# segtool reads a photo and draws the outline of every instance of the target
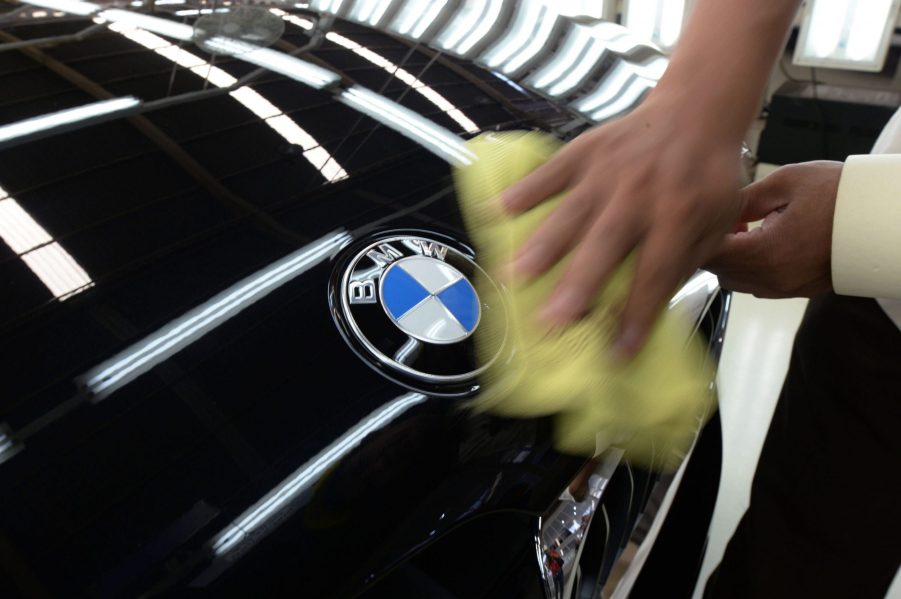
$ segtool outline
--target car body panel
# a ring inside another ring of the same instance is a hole
[[[321,40],[291,21],[275,49],[284,54],[306,47],[304,60],[339,74],[340,88],[317,89],[234,56],[211,57],[189,44],[161,46],[156,39],[31,6],[11,5],[0,20],[0,52],[0,126],[121,97],[136,97],[139,106],[0,140],[0,202],[25,214],[15,233],[25,235],[25,251],[0,243],[0,279],[8,291],[0,324],[0,433],[0,492],[3,569],[21,595],[116,596],[161,593],[305,592],[316,596],[357,594],[440,537],[487,514],[523,514],[533,526],[586,461],[554,451],[548,419],[511,420],[470,412],[460,394],[422,393],[388,379],[359,359],[335,328],[328,290],[351,246],[390,232],[424,232],[468,244],[450,178],[448,157],[435,149],[433,137],[472,135],[455,115],[379,64],[360,47],[406,70],[483,130],[536,128],[566,136],[591,124],[585,115],[458,57],[423,48],[392,34],[324,16],[323,30],[342,37]],[[356,86],[368,88],[437,127],[425,135],[354,109],[341,93]],[[717,289],[696,284],[702,307]],[[293,9],[283,14],[314,21],[322,15]],[[42,280],[62,277],[56,291]],[[157,18],[179,22],[171,9]]]

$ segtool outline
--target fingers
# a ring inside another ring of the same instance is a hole
[[[517,254],[512,265],[515,272],[529,279],[541,274],[559,261],[579,240],[589,225],[598,192],[583,184],[569,193],[533,233]]]
[[[742,188],[739,193],[741,203],[740,222],[745,223],[753,222],[764,218],[772,212],[784,207],[787,203],[773,184],[773,180],[768,177]]]
[[[772,259],[775,251],[779,230],[778,221],[765,227],[759,227],[748,232],[728,235],[716,253],[703,266],[717,275],[721,286],[732,291],[751,294],[763,298],[781,297],[780,293],[773,289],[773,281],[777,275],[777,268]]]
[[[749,231],[726,235],[721,244],[705,262],[702,267],[718,274],[722,272],[740,270],[745,270],[759,266],[761,262],[760,257],[770,242],[769,235],[772,229],[759,227]]]
[[[614,348],[615,353],[623,360],[627,360],[634,356],[643,345],[663,305],[672,295],[677,285],[688,273],[684,272],[694,263],[692,256],[686,256],[684,252],[675,252],[673,248],[690,246],[688,242],[681,238],[678,228],[670,227],[666,229],[656,229],[646,239],[638,256],[633,282],[620,321],[620,330]]]
[[[505,210],[514,214],[522,212],[531,208],[548,198],[563,192],[569,186],[576,167],[576,162],[574,154],[575,142],[571,142],[560,150],[556,155],[522,179],[508,188],[501,194],[500,201]]]
[[[548,325],[557,326],[566,324],[582,316],[591,305],[597,293],[615,269],[633,249],[641,235],[636,215],[630,209],[630,204],[622,202],[613,202],[592,224],[574,252],[571,262],[539,316]]]

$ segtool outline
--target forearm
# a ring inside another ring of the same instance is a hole
[[[647,101],[662,102],[680,111],[681,118],[691,119],[706,135],[718,135],[724,142],[739,143],[755,115],[772,66],[782,49],[786,35],[801,0],[698,0],[666,73]]]

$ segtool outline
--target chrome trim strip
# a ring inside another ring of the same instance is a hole
[[[544,584],[547,599],[559,599],[563,597],[569,597],[572,592],[582,548],[589,530],[611,478],[623,459],[624,451],[618,448],[610,448],[590,463],[592,470],[588,477],[588,492],[585,498],[580,501],[575,499],[567,488],[561,495],[557,503],[552,509],[547,517],[539,521],[540,533],[536,539],[538,556],[539,568]],[[560,567],[559,575],[554,565],[555,560]]]

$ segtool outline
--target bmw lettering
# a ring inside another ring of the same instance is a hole
[[[444,241],[413,235],[395,235],[372,240],[347,252],[350,257],[332,288],[333,313],[340,330],[352,348],[379,372],[411,388],[454,394],[474,390],[476,376],[492,363],[504,346],[504,339],[491,340],[493,350],[485,353],[490,359],[480,360],[471,337],[485,319],[505,318],[503,306],[491,304],[478,294],[474,281],[497,287],[476,263],[467,248],[450,240]]]

